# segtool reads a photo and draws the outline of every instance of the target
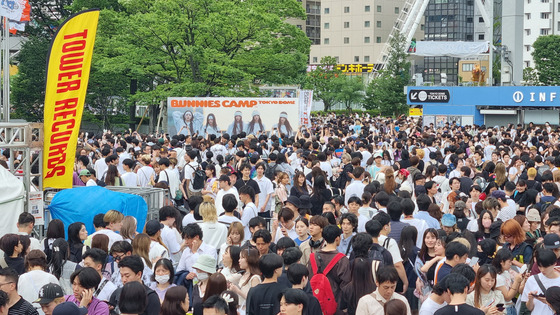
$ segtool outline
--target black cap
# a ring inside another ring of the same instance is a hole
[[[147,222],[145,228],[146,232],[149,236],[153,236],[154,235],[164,227],[163,224],[162,224],[156,220],[151,220]]]
[[[75,304],[72,302],[65,302],[60,304],[55,307],[52,314],[55,315],[86,315],[89,313],[88,312],[87,308],[83,307],[79,307]]]
[[[63,297],[64,295],[63,291],[60,285],[52,283],[50,283],[45,285],[39,290],[38,295],[38,299],[32,302],[34,303],[43,304],[47,304],[51,302],[57,298]]]
[[[544,236],[544,241],[543,241],[545,249],[555,249],[560,248],[560,236],[555,233],[549,233]]]

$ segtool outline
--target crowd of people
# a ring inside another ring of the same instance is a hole
[[[0,314],[145,314],[149,315],[200,314],[387,314],[391,315],[506,314],[560,314],[560,130],[549,125],[469,126],[446,125],[437,127],[406,117],[392,119],[355,114],[342,116],[332,114],[312,117],[310,126],[302,126],[294,135],[240,134],[185,135],[143,135],[133,132],[80,135],[73,184],[79,186],[159,187],[170,192],[157,218],[139,227],[135,218],[113,210],[94,216],[95,232],[89,235],[82,221],[65,226],[59,219],[48,222],[44,240],[33,238],[34,217],[26,212],[19,217],[18,234],[5,234],[0,240],[0,249],[5,253],[0,261]]]

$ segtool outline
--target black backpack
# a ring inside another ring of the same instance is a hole
[[[204,188],[205,186],[206,179],[207,179],[205,171],[200,167],[200,165],[195,169],[192,165],[188,164],[194,171],[193,175],[192,186],[194,190],[200,190]]]
[[[267,167],[267,168],[264,173],[265,176],[272,181],[275,179],[276,174],[276,169],[278,165],[276,163],[272,166]]]
[[[379,267],[393,265],[393,260],[390,252],[385,248],[389,246],[388,245],[390,238],[387,238],[384,242],[383,246],[375,243],[371,246],[368,252],[368,258],[372,263],[372,270],[375,282],[377,281],[376,277],[376,273]]]

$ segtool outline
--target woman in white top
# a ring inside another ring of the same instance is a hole
[[[204,237],[203,242],[217,249],[221,248],[222,244],[226,243],[227,231],[227,227],[223,224],[218,222],[217,210],[213,203],[208,202],[204,202],[200,205],[199,210],[200,214],[203,218],[203,222],[199,224],[203,232]]]
[[[77,264],[69,260],[70,255],[69,248],[68,244],[64,238],[59,238],[54,241],[53,245],[52,254],[52,258],[49,265],[49,272],[55,276],[58,280],[65,294],[68,295],[72,294],[72,285],[70,280],[72,273],[77,269]]]
[[[142,166],[137,172],[138,180],[138,186],[141,187],[150,187],[151,177],[155,176],[155,172],[153,168],[150,166],[151,160],[151,156],[148,154],[144,155],[143,154],[139,160]]]
[[[150,237],[146,233],[141,233],[136,236],[132,242],[133,255],[138,255],[142,260],[144,264],[144,271],[149,270],[150,274],[148,275],[144,275],[143,278],[146,286],[150,286],[153,285],[153,281],[151,280],[153,272],[152,271],[152,267],[155,261],[159,259],[151,260],[149,255],[150,251],[151,241]],[[146,283],[146,279],[148,279],[149,283]]]
[[[221,265],[222,261],[223,253],[225,253],[226,249],[231,246],[241,246],[244,239],[244,227],[242,223],[238,222],[232,222],[229,227],[226,242],[220,248],[218,260],[218,265]],[[239,271],[239,268],[236,269]]]
[[[122,222],[122,226],[120,230],[120,234],[123,238],[127,242],[131,243],[132,241],[138,233],[137,232],[137,221],[135,217],[131,216],[125,216]]]
[[[490,265],[483,265],[478,270],[476,276],[474,290],[467,297],[466,303],[481,310],[487,314],[491,314],[496,313],[497,305],[505,303],[501,290],[496,290],[496,285],[497,269]]]
[[[31,302],[37,300],[40,289],[45,285],[49,283],[59,284],[59,282],[55,276],[47,272],[47,261],[46,256],[41,250],[33,250],[26,256],[25,265],[26,272],[19,277],[18,284],[18,292],[21,297],[27,301]],[[38,304],[34,305],[41,314],[43,314]]]
[[[261,280],[259,266],[259,254],[258,250],[252,248],[242,249],[240,256],[239,263],[241,269],[246,271],[240,279],[238,285],[228,282],[228,289],[239,295],[239,307],[241,310],[245,310],[247,294],[252,287],[256,286],[261,283]]]
[[[521,273],[515,273],[511,268],[514,256],[510,250],[506,248],[500,248],[492,261],[492,265],[497,269],[496,290],[500,291],[504,297],[507,314],[512,314],[516,312],[514,303],[511,300],[520,292],[520,288],[524,286],[527,278]]]

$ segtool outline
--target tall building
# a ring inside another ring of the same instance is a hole
[[[329,0],[320,0],[320,8],[320,44],[311,45],[310,64],[319,64],[322,57],[329,56],[336,58],[339,64],[371,64],[376,63],[381,51],[389,36],[396,20],[401,12],[405,0],[361,0],[351,1]],[[417,35],[422,36],[421,27],[418,28]]]
[[[439,0],[437,1],[430,1],[424,14],[425,18],[424,39],[428,41],[474,41],[474,0]],[[439,85],[442,81],[442,73],[445,81],[445,75],[448,83],[458,83],[458,64],[459,58],[439,57],[424,57],[424,65],[423,78],[425,82],[432,82]]]
[[[543,35],[560,34],[560,0],[525,0],[524,2],[523,35],[523,67],[536,67],[532,55],[533,49],[532,45],[539,36]]]

